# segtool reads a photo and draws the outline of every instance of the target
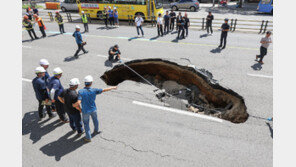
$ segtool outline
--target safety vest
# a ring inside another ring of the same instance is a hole
[[[37,17],[39,18],[36,18],[37,24],[38,22],[39,27],[43,27],[44,26],[45,28],[43,21],[41,17]]]
[[[63,17],[61,15],[59,16],[56,15],[55,17],[55,21],[60,25],[63,24]]]
[[[84,23],[87,23],[88,22],[87,17],[84,13],[81,17],[82,19],[83,24]]]
[[[32,30],[33,28],[32,23],[28,20],[23,20],[23,24],[26,30]]]

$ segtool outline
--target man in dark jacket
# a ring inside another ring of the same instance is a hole
[[[169,16],[168,11],[166,11],[166,14],[164,16],[164,33],[167,34],[169,33],[169,29],[170,19],[170,14]]]
[[[187,14],[186,12],[183,18],[185,23],[184,22],[184,26],[186,37],[188,36],[188,29],[190,25],[190,21],[188,17],[187,18]]]
[[[75,58],[78,58],[78,54],[81,50],[85,53],[87,53],[89,52],[84,49],[84,44],[85,46],[86,42],[83,42],[82,37],[80,32],[80,28],[77,24],[76,29],[76,31],[74,32],[72,36],[75,37],[76,42],[78,46],[78,48],[75,54],[74,55]]]
[[[80,136],[81,136],[83,132],[81,114],[80,116],[81,110],[80,105],[78,105],[75,107],[72,106],[78,103],[78,94],[76,90],[77,90],[78,86],[80,83],[78,78],[74,78],[70,80],[69,89],[65,89],[58,97],[59,100],[64,104],[64,108],[69,117],[70,121],[70,127],[71,127],[73,131],[77,131],[79,137]]]
[[[178,39],[181,38],[184,39],[185,38],[184,33],[184,28],[185,22],[183,18],[181,17],[177,19],[179,20],[177,22],[178,28],[178,38],[177,36]],[[180,38],[180,33],[181,33],[181,37]]]
[[[170,20],[171,18],[170,23],[170,31],[173,31],[174,29],[174,25],[176,17],[176,14],[172,9],[170,13],[169,16],[170,14]]]
[[[220,45],[217,47],[222,47],[222,49],[225,49],[226,45],[228,30],[229,32],[230,27],[228,23],[228,19],[226,17],[225,21],[226,22],[222,24],[221,28],[221,32]],[[223,48],[222,46],[223,40],[224,42]]]
[[[212,27],[212,20],[214,20],[214,17],[210,11],[209,14],[207,16],[206,21],[206,25],[207,33],[208,35],[210,30],[212,35],[213,32]]]
[[[119,47],[117,44],[111,47],[110,48],[108,52],[109,56],[108,60],[113,62],[115,59],[115,61],[119,61],[120,63],[122,62],[120,56],[121,53],[119,49]],[[115,58],[114,60],[114,56],[116,56]]]
[[[46,105],[49,104],[49,96],[48,91],[47,91],[45,82],[43,78],[44,78],[46,70],[42,67],[37,67],[35,70],[36,75],[37,75],[33,80],[32,82],[35,93],[36,99],[37,99],[39,104],[38,111],[40,120],[45,117],[43,110],[44,106],[46,106],[46,108],[49,118],[51,118],[55,116],[51,111],[50,109],[50,105]]]

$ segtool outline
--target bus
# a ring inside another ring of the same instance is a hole
[[[261,0],[258,5],[258,9],[257,7],[258,12],[267,13],[273,14],[273,0]]]
[[[159,13],[164,14],[163,6],[160,2],[160,0],[78,0],[76,1],[79,11],[80,14],[83,10],[85,14],[89,14],[90,18],[100,18],[103,10],[104,10],[104,7],[108,8],[109,6],[113,9],[115,7],[117,8],[118,14],[119,14],[118,19],[123,20],[127,20],[129,19],[128,15],[133,15],[133,16],[138,14],[142,15],[143,19],[146,20],[151,20],[151,16],[153,16],[157,17]]]

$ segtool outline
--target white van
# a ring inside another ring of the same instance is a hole
[[[62,1],[60,6],[62,11],[64,12],[69,11],[78,11],[78,7],[76,3],[76,0],[64,0]]]

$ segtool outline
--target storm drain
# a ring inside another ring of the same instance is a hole
[[[112,69],[104,73],[100,78],[108,85],[115,86],[126,80],[129,80],[146,83],[153,85],[157,88],[154,91],[158,99],[172,107],[202,114],[209,115],[224,119],[236,123],[244,123],[248,118],[247,108],[245,104],[242,96],[230,89],[225,88],[218,84],[213,78],[212,74],[206,70],[202,69],[198,69],[193,66],[183,66],[170,61],[159,59],[142,59],[140,60],[135,60],[127,62],[124,64],[117,65]]]

